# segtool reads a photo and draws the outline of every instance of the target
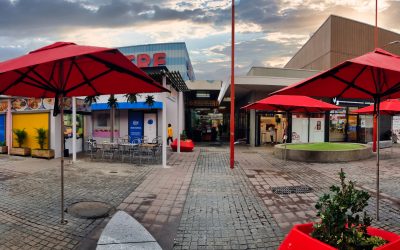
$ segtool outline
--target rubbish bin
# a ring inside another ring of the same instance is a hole
[[[69,157],[69,149],[64,149],[64,157]]]

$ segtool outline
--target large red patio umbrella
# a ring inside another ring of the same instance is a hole
[[[250,109],[272,111],[285,111],[288,118],[288,112],[297,113],[314,113],[327,111],[341,109],[341,107],[318,100],[311,98],[307,96],[285,95],[273,95],[253,103],[247,105],[241,108],[244,109]],[[284,141],[285,151],[285,155],[284,157],[286,162],[286,138]],[[287,136],[286,130],[287,126],[285,129],[285,135]]]
[[[400,113],[400,100],[396,99],[389,99],[385,101],[384,100],[381,104],[380,102],[380,114],[389,115],[393,116]],[[374,105],[369,105],[371,106],[364,107],[357,110],[352,111],[353,113],[362,114],[373,114],[374,112]]]
[[[380,109],[380,104],[382,100],[390,98],[396,98],[400,97],[400,60],[399,56],[378,48],[371,52],[344,62],[328,70],[300,82],[296,83],[272,94],[303,95],[318,97],[343,98],[360,99],[372,99],[374,102],[374,108],[377,119],[379,121]],[[378,136],[377,159],[377,167],[376,171],[377,185],[376,200],[377,198],[376,216],[379,221],[379,136]],[[377,123],[377,129],[379,135],[379,122]]]
[[[0,63],[0,94],[4,95],[45,98],[56,98],[55,111],[58,109],[58,100],[62,108],[64,97],[83,96],[90,96],[106,94],[117,94],[149,92],[159,92],[168,91],[138,68],[121,53],[116,49],[88,46],[82,46],[67,42],[58,42],[30,52],[26,55],[9,60]],[[61,143],[61,222],[64,223],[64,158],[63,154],[64,148],[64,143]],[[61,110],[61,142],[63,142],[64,131],[63,108]]]

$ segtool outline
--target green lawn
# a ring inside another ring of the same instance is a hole
[[[323,143],[318,143],[298,144],[287,144],[287,148],[290,149],[306,150],[317,151],[329,151],[344,150],[359,149],[363,147],[363,146],[359,144],[345,143],[330,143],[327,142]]]

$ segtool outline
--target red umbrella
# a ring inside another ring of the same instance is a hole
[[[341,109],[341,107],[318,100],[305,96],[280,95],[274,95],[242,107],[244,109],[268,110],[273,111],[277,111],[279,110],[289,112],[307,113],[320,112],[332,110]]]
[[[318,100],[311,98],[307,96],[285,95],[273,95],[258,101],[242,107],[244,109],[266,110],[271,111],[286,111],[286,118],[289,112],[296,113],[313,113],[341,109],[341,107]],[[286,162],[286,138],[284,139],[285,147],[285,155],[284,157]],[[288,134],[285,127],[285,135]]]
[[[389,115],[393,116],[400,113],[400,100],[396,99],[389,99],[380,103],[380,114]],[[374,112],[374,105],[372,105],[356,110],[352,111],[352,112],[360,114],[373,114]]]
[[[116,94],[150,92],[161,92],[168,91],[138,68],[121,53],[117,49],[113,49],[100,47],[82,46],[67,42],[58,42],[33,51],[26,55],[0,63],[0,95],[21,96],[29,97],[50,98],[55,97],[57,104],[60,100],[60,106],[63,107],[63,97],[82,96],[89,96],[105,94]],[[64,223],[64,160],[63,153],[65,144],[61,143],[61,222]],[[61,141],[63,141],[64,129],[63,108],[61,108]],[[55,104],[55,110],[59,107]]]
[[[344,62],[326,71],[300,82],[287,87],[272,94],[304,95],[320,97],[364,99],[372,99],[374,102],[374,108],[377,119],[379,121],[380,105],[381,100],[391,98],[396,98],[400,97],[400,60],[399,56],[388,52],[382,49],[377,49],[374,51]],[[377,177],[377,219],[379,219],[379,145],[377,148],[377,169],[376,173]],[[377,129],[379,135],[379,123],[377,121]]]

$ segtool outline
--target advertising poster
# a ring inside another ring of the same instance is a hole
[[[5,142],[5,132],[6,116],[4,114],[0,114],[0,142]]]
[[[139,138],[140,140],[143,136],[143,112],[137,111],[133,111],[129,110],[128,118],[129,126],[128,126],[130,142],[132,143],[134,138]]]
[[[152,142],[157,136],[157,114],[155,113],[145,113],[144,116],[144,136],[147,136],[149,142]]]
[[[324,142],[324,130],[325,126],[324,122],[324,118],[310,118],[310,142]]]
[[[307,143],[308,141],[308,118],[299,118],[293,117],[292,122],[292,143]]]
[[[393,116],[392,128],[393,132],[393,133],[397,135],[397,138],[400,138],[400,116]]]

